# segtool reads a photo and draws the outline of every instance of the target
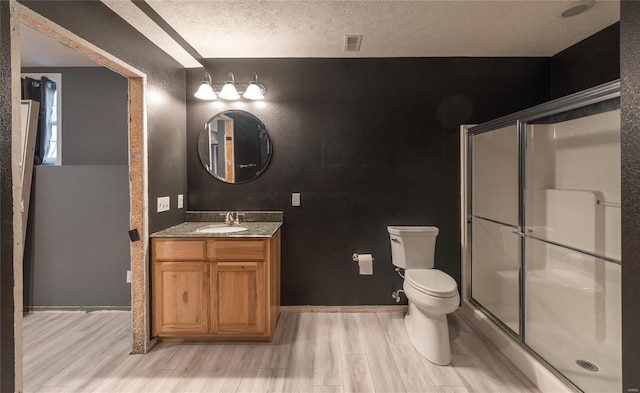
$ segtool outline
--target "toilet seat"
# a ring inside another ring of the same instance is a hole
[[[417,291],[430,296],[441,298],[450,298],[458,295],[457,284],[453,278],[447,274],[437,269],[407,269],[405,272],[405,284],[407,284]]]

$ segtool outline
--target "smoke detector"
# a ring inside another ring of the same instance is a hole
[[[356,52],[360,51],[361,43],[362,39],[362,35],[345,35],[344,46],[344,51],[347,52]]]

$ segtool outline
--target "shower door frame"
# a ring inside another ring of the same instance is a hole
[[[527,238],[531,238],[555,245],[559,245],[551,241],[528,236],[524,233],[525,221],[526,184],[525,179],[526,125],[531,121],[597,103],[620,97],[620,80],[616,80],[583,91],[477,125],[460,127],[462,132],[461,155],[461,169],[462,175],[461,184],[462,234],[461,232],[463,269],[463,306],[466,301],[479,310],[513,340],[520,348],[533,357],[572,391],[583,392],[579,388],[525,342],[526,334],[524,313],[525,307],[525,243]],[[518,278],[519,308],[518,312],[519,332],[515,332],[473,297],[472,278],[472,204],[473,200],[472,189],[472,172],[473,136],[497,130],[515,124],[517,131],[518,167],[518,219],[517,232],[519,239],[519,259]],[[620,265],[620,261],[580,250],[576,250]],[[560,246],[570,248],[564,245]]]

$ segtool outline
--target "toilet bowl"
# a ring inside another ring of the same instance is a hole
[[[408,311],[405,317],[405,326],[409,339],[418,352],[428,360],[439,365],[448,365],[451,360],[451,355],[447,320],[446,315],[456,310],[459,305],[460,299],[456,281],[443,271],[433,268],[434,264],[435,243],[439,228],[433,227],[413,227],[389,226],[388,230],[390,237],[392,252],[392,261],[395,266],[405,269],[403,289],[408,300]]]
[[[435,269],[411,269],[405,271],[405,280],[402,287],[409,302],[409,310],[405,318],[405,325],[409,338],[413,345],[420,354],[432,362],[439,365],[446,365],[450,363],[451,357],[448,325],[446,315],[458,309],[460,299],[455,280],[442,271]]]

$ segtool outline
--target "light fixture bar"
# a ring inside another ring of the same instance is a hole
[[[206,100],[215,100],[217,97],[225,100],[236,100],[242,97],[249,100],[263,100],[267,90],[265,85],[258,82],[258,76],[255,72],[253,78],[250,82],[236,84],[234,74],[229,72],[228,79],[225,83],[212,83],[210,74],[205,71],[205,80],[200,85],[194,96],[199,99]]]

